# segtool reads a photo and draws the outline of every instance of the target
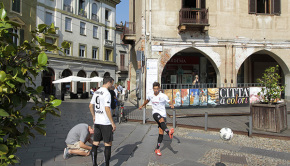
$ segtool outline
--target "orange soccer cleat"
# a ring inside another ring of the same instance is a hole
[[[156,149],[155,152],[158,156],[161,156],[162,155],[160,149]]]
[[[171,140],[173,138],[174,128],[171,128],[169,132],[169,136]]]

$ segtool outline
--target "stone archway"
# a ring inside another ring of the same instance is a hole
[[[212,51],[206,50],[202,51],[200,50],[204,48],[194,48],[192,47],[184,49],[177,49],[165,50],[165,54],[161,59],[160,73],[161,77],[161,84],[177,84],[181,86],[177,88],[191,88],[191,86],[195,76],[198,75],[200,83],[205,87],[216,87],[219,79],[219,72],[218,67],[220,66],[221,62],[219,54]],[[162,88],[167,88],[171,89],[177,87],[173,87],[166,85],[167,86]],[[204,52],[209,52],[209,56],[207,53]]]
[[[80,94],[81,94],[86,91],[86,83],[84,82],[77,82],[77,93]],[[80,70],[77,74],[77,76],[86,78],[86,72],[82,70]]]
[[[43,90],[45,94],[51,95],[55,95],[55,88],[53,83],[52,85],[52,81],[54,81],[55,75],[55,73],[53,69],[49,67],[48,66],[47,70],[43,71],[42,81],[41,85],[43,86]]]
[[[278,73],[282,78],[279,82],[280,85],[285,85],[287,72],[289,75],[289,70],[287,66],[283,60],[277,55],[274,53],[270,51],[262,49],[251,54],[243,57],[245,61],[241,61],[240,64],[236,64],[236,67],[240,67],[238,68],[237,79],[237,86],[240,87],[256,86],[260,86],[257,81],[258,78],[261,78],[263,73],[264,73],[265,69],[274,66],[279,65],[279,71]],[[285,93],[282,93],[282,98],[288,94],[287,89],[285,89]]]
[[[98,89],[99,85],[99,83],[95,82],[91,82],[90,85],[90,89],[93,88],[94,88]],[[99,73],[95,71],[93,71],[90,76],[90,78],[94,77],[99,76]]]

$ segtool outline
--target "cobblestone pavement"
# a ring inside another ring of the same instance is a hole
[[[155,165],[166,166],[168,165],[177,166],[223,165],[277,165],[282,166],[290,165],[290,140],[284,140],[259,137],[250,137],[243,135],[234,134],[233,140],[227,141],[222,141],[219,137],[218,132],[189,129],[178,127],[175,130],[174,138],[171,140],[165,135],[161,147],[162,156],[156,156],[153,152],[156,145],[158,134],[158,130],[157,125],[148,124],[144,125],[137,122],[128,122],[126,123],[117,124],[117,129],[114,134],[114,139],[112,149],[111,165],[124,166],[151,166]],[[36,165],[51,166],[79,166],[92,165],[90,156],[86,157],[74,156],[66,160],[62,159],[63,151],[66,145],[64,141],[69,130],[75,125],[79,123],[84,123],[93,124],[92,119],[88,107],[89,100],[76,99],[76,100],[65,100],[60,107],[62,114],[60,118],[49,116],[46,122],[47,126],[47,136],[42,136],[38,135],[35,140],[31,140],[32,144],[27,147],[20,148],[17,153],[21,160],[21,166],[32,166]],[[98,150],[98,160],[100,165],[104,165],[103,162],[104,157],[103,152],[104,147],[102,145]],[[125,103],[125,107],[135,109],[129,103]]]

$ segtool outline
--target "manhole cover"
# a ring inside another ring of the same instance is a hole
[[[234,163],[241,164],[247,164],[246,157],[242,156],[225,155],[222,154],[221,156],[221,160],[222,164],[224,162]]]

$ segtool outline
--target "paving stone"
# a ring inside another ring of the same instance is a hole
[[[52,151],[52,148],[50,147],[31,147],[33,148],[29,148],[28,151],[29,152],[43,152],[43,151],[47,152]]]
[[[182,162],[172,165],[175,166],[206,166],[204,164],[196,162],[197,161],[187,160],[183,160]]]
[[[205,133],[202,133],[192,132],[188,134],[188,136],[201,138],[204,139],[221,140],[219,139],[221,138],[217,135],[203,134]]]
[[[255,148],[247,147],[243,147],[238,151],[240,152],[249,153],[259,155],[266,156],[274,158],[277,158],[285,160],[289,160],[290,158],[290,154],[288,153],[283,152],[279,152],[268,150]]]

